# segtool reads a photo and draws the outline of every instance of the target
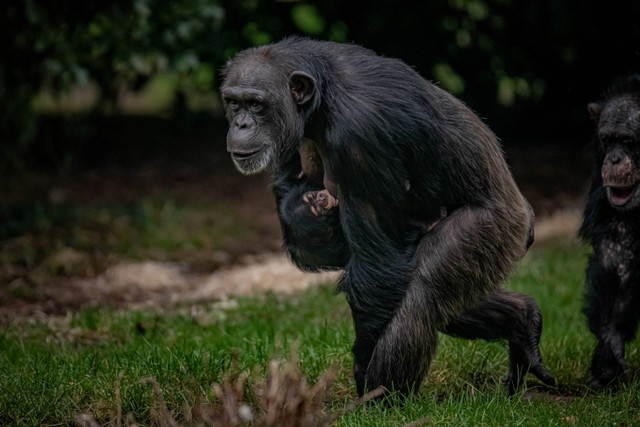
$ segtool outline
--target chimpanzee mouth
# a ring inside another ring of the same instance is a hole
[[[231,158],[237,170],[245,175],[252,175],[261,172],[267,168],[271,162],[271,153],[267,146],[263,146],[255,150],[249,151],[230,151]]]
[[[637,186],[636,184],[629,186],[606,186],[608,198],[612,205],[616,207],[622,207],[627,204],[634,194]]]
[[[237,161],[245,161],[250,159],[259,154],[262,150],[261,147],[260,149],[253,151],[241,152],[237,151],[231,153],[232,158]]]

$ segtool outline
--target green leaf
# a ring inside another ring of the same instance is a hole
[[[307,34],[314,35],[320,35],[324,30],[325,26],[325,22],[314,5],[306,4],[301,4],[293,7],[291,11],[292,19],[295,26]]]

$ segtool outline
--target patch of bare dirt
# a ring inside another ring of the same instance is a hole
[[[244,258],[240,265],[228,266],[209,274],[194,273],[179,263],[153,261],[129,262],[113,265],[94,278],[75,278],[53,281],[44,286],[39,286],[35,294],[26,299],[15,299],[11,305],[0,304],[0,319],[9,319],[16,316],[28,316],[36,314],[64,314],[68,311],[96,307],[110,307],[132,309],[158,309],[171,307],[180,304],[197,304],[268,292],[288,294],[304,290],[313,285],[320,283],[335,282],[338,276],[338,272],[314,273],[305,273],[296,268],[284,255],[272,254]]]
[[[27,317],[35,314],[62,315],[69,311],[98,307],[112,307],[122,309],[158,309],[187,304],[198,304],[224,300],[239,296],[246,296],[269,292],[288,294],[302,291],[319,283],[337,282],[339,272],[313,273],[303,272],[295,267],[283,253],[266,252],[260,255],[244,257],[240,263],[225,266],[212,273],[206,274],[195,272],[181,263],[157,261],[128,262],[112,265],[94,278],[58,278],[37,287],[28,298],[10,298],[0,305],[0,323],[16,317]],[[536,246],[555,239],[574,239],[581,220],[581,212],[575,209],[558,211],[538,221],[536,227]]]

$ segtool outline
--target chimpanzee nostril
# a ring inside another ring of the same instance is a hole
[[[237,129],[242,130],[246,130],[251,128],[253,122],[247,117],[245,116],[240,116],[235,119],[234,124]]]

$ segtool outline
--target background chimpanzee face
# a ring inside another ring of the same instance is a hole
[[[603,106],[598,123],[598,136],[604,150],[605,155],[601,169],[601,174],[610,204],[618,210],[627,211],[640,207],[640,100],[630,94],[611,99]]]

